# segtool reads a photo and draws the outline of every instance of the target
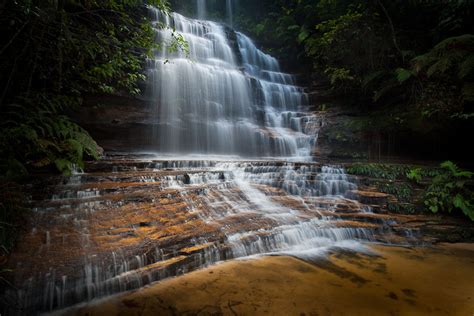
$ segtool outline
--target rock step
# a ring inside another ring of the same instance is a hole
[[[142,170],[142,171],[107,173],[92,173],[76,175],[69,177],[63,177],[59,176],[51,177],[45,177],[37,179],[37,183],[35,193],[36,196],[44,196],[58,191],[56,190],[78,190],[82,188],[93,188],[101,186],[103,183],[136,182],[159,182],[160,180],[176,178],[177,179],[181,179],[185,182],[190,180],[193,176],[195,177],[199,175],[209,175],[213,178],[221,178],[225,175],[225,171],[213,170],[207,170],[203,171],[197,170],[184,170],[160,171]]]
[[[359,201],[362,203],[369,205],[386,206],[388,202],[391,195],[384,193],[374,191],[352,190],[348,192],[348,197]]]
[[[242,168],[232,175],[235,165],[245,167],[249,162],[227,162],[233,165],[227,168],[224,162],[212,162],[200,160],[177,161],[155,160],[146,157],[142,160],[128,160],[115,156],[104,161],[87,163],[84,173],[68,177],[45,177],[40,188],[33,194],[31,204],[35,211],[28,233],[24,236],[12,258],[20,278],[15,284],[19,287],[25,286],[24,280],[35,280],[35,284],[41,291],[43,284],[53,284],[61,290],[64,275],[68,278],[68,292],[63,294],[71,303],[139,287],[150,282],[189,271],[214,262],[277,247],[285,248],[285,243],[307,242],[346,239],[383,240],[385,231],[393,231],[398,237],[406,233],[393,215],[375,214],[361,202],[338,196],[323,196],[291,195],[286,184],[297,184],[293,187],[318,187],[321,177],[345,178],[337,173],[320,175],[321,164],[291,164],[277,161],[252,161],[252,165],[245,168],[245,178],[239,178]],[[299,180],[283,182],[281,178],[289,175],[287,165],[294,166],[304,176]],[[410,223],[414,230],[418,229],[412,218],[402,218],[402,223]],[[365,197],[374,197],[368,192]]]
[[[86,162],[84,170],[86,173],[97,172],[118,172],[127,171],[150,170],[162,170],[185,169],[201,169],[214,168],[219,164],[232,164],[239,167],[247,166],[248,164],[252,164],[252,167],[281,167],[289,164],[287,161],[269,160],[224,160],[220,161],[202,160],[178,160],[142,159],[144,160],[116,159],[107,158],[99,161]],[[320,170],[322,164],[314,162],[295,162],[290,164],[297,169],[303,166],[310,166]]]
[[[212,183],[204,185],[199,185],[176,188],[168,188],[162,189],[159,183],[142,183],[135,185],[128,185],[121,186],[122,190],[107,189],[102,191],[95,190],[83,191],[86,196],[78,198],[78,197],[51,199],[45,201],[43,200],[32,200],[30,204],[35,205],[35,209],[38,210],[50,208],[71,207],[78,207],[96,202],[105,203],[127,203],[144,201],[151,202],[157,199],[166,198],[175,198],[182,195],[184,193],[204,194],[204,191],[210,189],[225,185],[225,183]],[[148,190],[151,188],[159,189],[157,190]],[[87,196],[89,192],[91,196]]]

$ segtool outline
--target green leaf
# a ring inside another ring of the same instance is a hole
[[[416,182],[416,183],[420,183],[422,179],[422,174],[421,176],[422,169],[420,168],[416,168],[411,170],[406,174],[407,178]]]
[[[287,30],[291,31],[295,31],[300,29],[300,26],[298,25],[292,25],[288,27]]]
[[[450,161],[444,161],[440,166],[445,169],[449,170],[451,173],[455,174],[458,170],[457,166],[452,162]]]
[[[438,211],[439,210],[437,205],[433,205],[428,208],[434,213],[437,213]]]
[[[73,163],[68,160],[64,159],[56,159],[54,162],[58,171],[59,171],[64,175],[71,175],[72,173],[73,167]]]
[[[385,75],[386,75],[387,72],[385,70],[382,70],[378,71],[372,72],[365,76],[362,81],[362,87],[364,88],[368,86]]]
[[[458,79],[463,80],[469,77],[473,74],[474,70],[474,54],[470,55],[462,62],[462,63],[459,67]]]
[[[407,69],[401,68],[399,68],[395,70],[395,72],[396,76],[399,83],[402,83],[406,81],[412,77],[414,75],[412,71]]]
[[[462,96],[465,102],[474,102],[474,82],[468,82],[464,84],[462,88]]]
[[[474,210],[471,204],[467,201],[459,194],[457,194],[454,199],[453,202],[454,206],[457,208],[461,209],[465,215],[469,217],[473,222],[474,220]]]
[[[389,80],[389,81],[384,82],[381,88],[382,89],[377,90],[373,97],[373,101],[376,102],[399,86],[399,84],[397,81],[393,80]]]
[[[301,29],[303,30],[299,33],[298,38],[298,42],[301,43],[305,41],[310,35],[308,31],[305,29]]]

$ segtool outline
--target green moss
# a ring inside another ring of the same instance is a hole
[[[352,150],[351,151],[341,150],[334,150],[329,156],[329,158],[334,158],[349,159],[366,160],[368,157],[366,152],[360,152]]]
[[[388,209],[390,212],[402,214],[413,214],[417,212],[417,209],[415,205],[414,204],[406,203],[394,203],[390,202],[389,204],[388,202]]]
[[[364,163],[358,163],[346,168],[349,174],[368,177],[368,181],[370,185],[375,185],[380,192],[388,193],[396,197],[397,201],[389,203],[388,208],[390,211],[400,213],[414,213],[417,209],[417,205],[422,209],[436,213],[441,211],[450,213],[455,210],[461,211],[472,220],[474,220],[473,204],[474,196],[472,189],[474,173],[459,168],[450,161],[442,163],[440,167],[417,167],[408,165],[390,164]],[[416,188],[419,193],[414,193]]]
[[[425,193],[425,204],[433,213],[444,212],[462,211],[464,215],[465,215],[474,221],[474,192],[472,192],[474,173],[466,170],[463,170],[450,161],[446,161],[440,165],[443,168],[444,172],[434,177],[431,181]]]
[[[367,163],[357,163],[347,168],[347,172],[350,174],[368,176],[373,178],[377,178],[390,180],[403,179],[405,178],[407,173],[411,169],[405,165],[391,165],[387,164]]]
[[[382,192],[394,195],[400,203],[401,202],[411,202],[413,199],[413,189],[411,185],[407,183],[401,182],[399,183],[379,183],[378,185],[378,189]]]

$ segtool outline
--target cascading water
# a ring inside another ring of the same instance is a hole
[[[150,78],[149,90],[156,108],[156,132],[152,137],[157,141],[157,151],[161,153],[235,155],[247,157],[290,157],[302,159],[310,157],[314,129],[309,128],[318,118],[304,112],[308,104],[308,99],[302,88],[295,85],[295,80],[291,75],[282,73],[276,59],[260,51],[248,37],[214,22],[188,19],[176,13],[165,15],[154,9],[155,21],[160,21],[183,35],[189,44],[189,58],[181,51],[171,53],[165,48],[158,52],[150,70]],[[157,29],[159,40],[166,42],[172,40],[173,33],[168,29]]]
[[[196,0],[197,16],[198,18],[202,20],[206,19],[207,15],[206,0]]]
[[[232,26],[233,28],[233,5],[232,0],[226,0],[226,8],[227,22],[231,28]]]
[[[15,296],[22,314],[55,309],[140,287],[163,278],[177,275],[223,260],[261,254],[285,254],[311,259],[339,247],[361,251],[365,250],[360,241],[382,240],[392,224],[385,214],[368,213],[365,206],[348,198],[356,186],[343,169],[315,164],[277,161],[149,161],[111,160],[87,166],[85,173],[78,174],[51,189],[45,186],[47,192],[54,192],[49,199],[41,199],[35,202],[33,228],[24,237],[14,257],[18,291],[6,295]]]
[[[176,13],[166,15],[152,8],[156,23],[160,21],[184,35],[190,46],[189,58],[182,52],[158,51],[150,69],[149,95],[154,99],[156,131],[152,136],[156,141],[157,150],[162,153],[181,154],[235,155],[261,158],[248,161],[193,161],[179,160],[169,161],[113,160],[90,164],[84,173],[79,173],[57,185],[44,185],[44,197],[32,202],[35,215],[30,233],[25,234],[12,260],[17,263],[15,284],[20,290],[7,292],[5,297],[15,297],[20,314],[33,314],[39,311],[47,311],[137,288],[166,277],[178,275],[222,260],[267,253],[289,254],[306,258],[321,254],[335,247],[362,249],[361,241],[380,239],[380,231],[386,231],[391,222],[384,215],[368,213],[365,206],[348,198],[356,186],[343,169],[309,162],[296,162],[292,160],[308,160],[321,123],[317,116],[306,113],[307,97],[291,75],[282,73],[277,60],[259,50],[247,36],[214,22],[188,19]],[[170,41],[173,35],[171,30],[157,30],[159,41]],[[199,16],[205,16],[205,0],[198,0]]]

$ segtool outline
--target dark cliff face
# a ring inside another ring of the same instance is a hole
[[[393,126],[389,128],[380,127],[379,123],[383,125],[384,116],[379,117],[358,109],[348,107],[334,100],[317,103],[316,109],[321,109],[320,114],[323,119],[323,125],[318,136],[318,140],[314,155],[318,158],[323,158],[347,161],[433,161],[455,160],[465,167],[472,167],[472,160],[466,153],[466,140],[465,135],[469,135],[469,126],[460,125],[456,128],[441,128],[433,130],[427,130],[423,132],[411,130],[402,126]]]
[[[83,106],[70,115],[80,125],[87,130],[90,134],[105,151],[143,151],[152,150],[154,145],[153,140],[151,137],[154,127],[153,116],[153,108],[150,102],[135,98],[119,96],[105,95],[86,96]]]

